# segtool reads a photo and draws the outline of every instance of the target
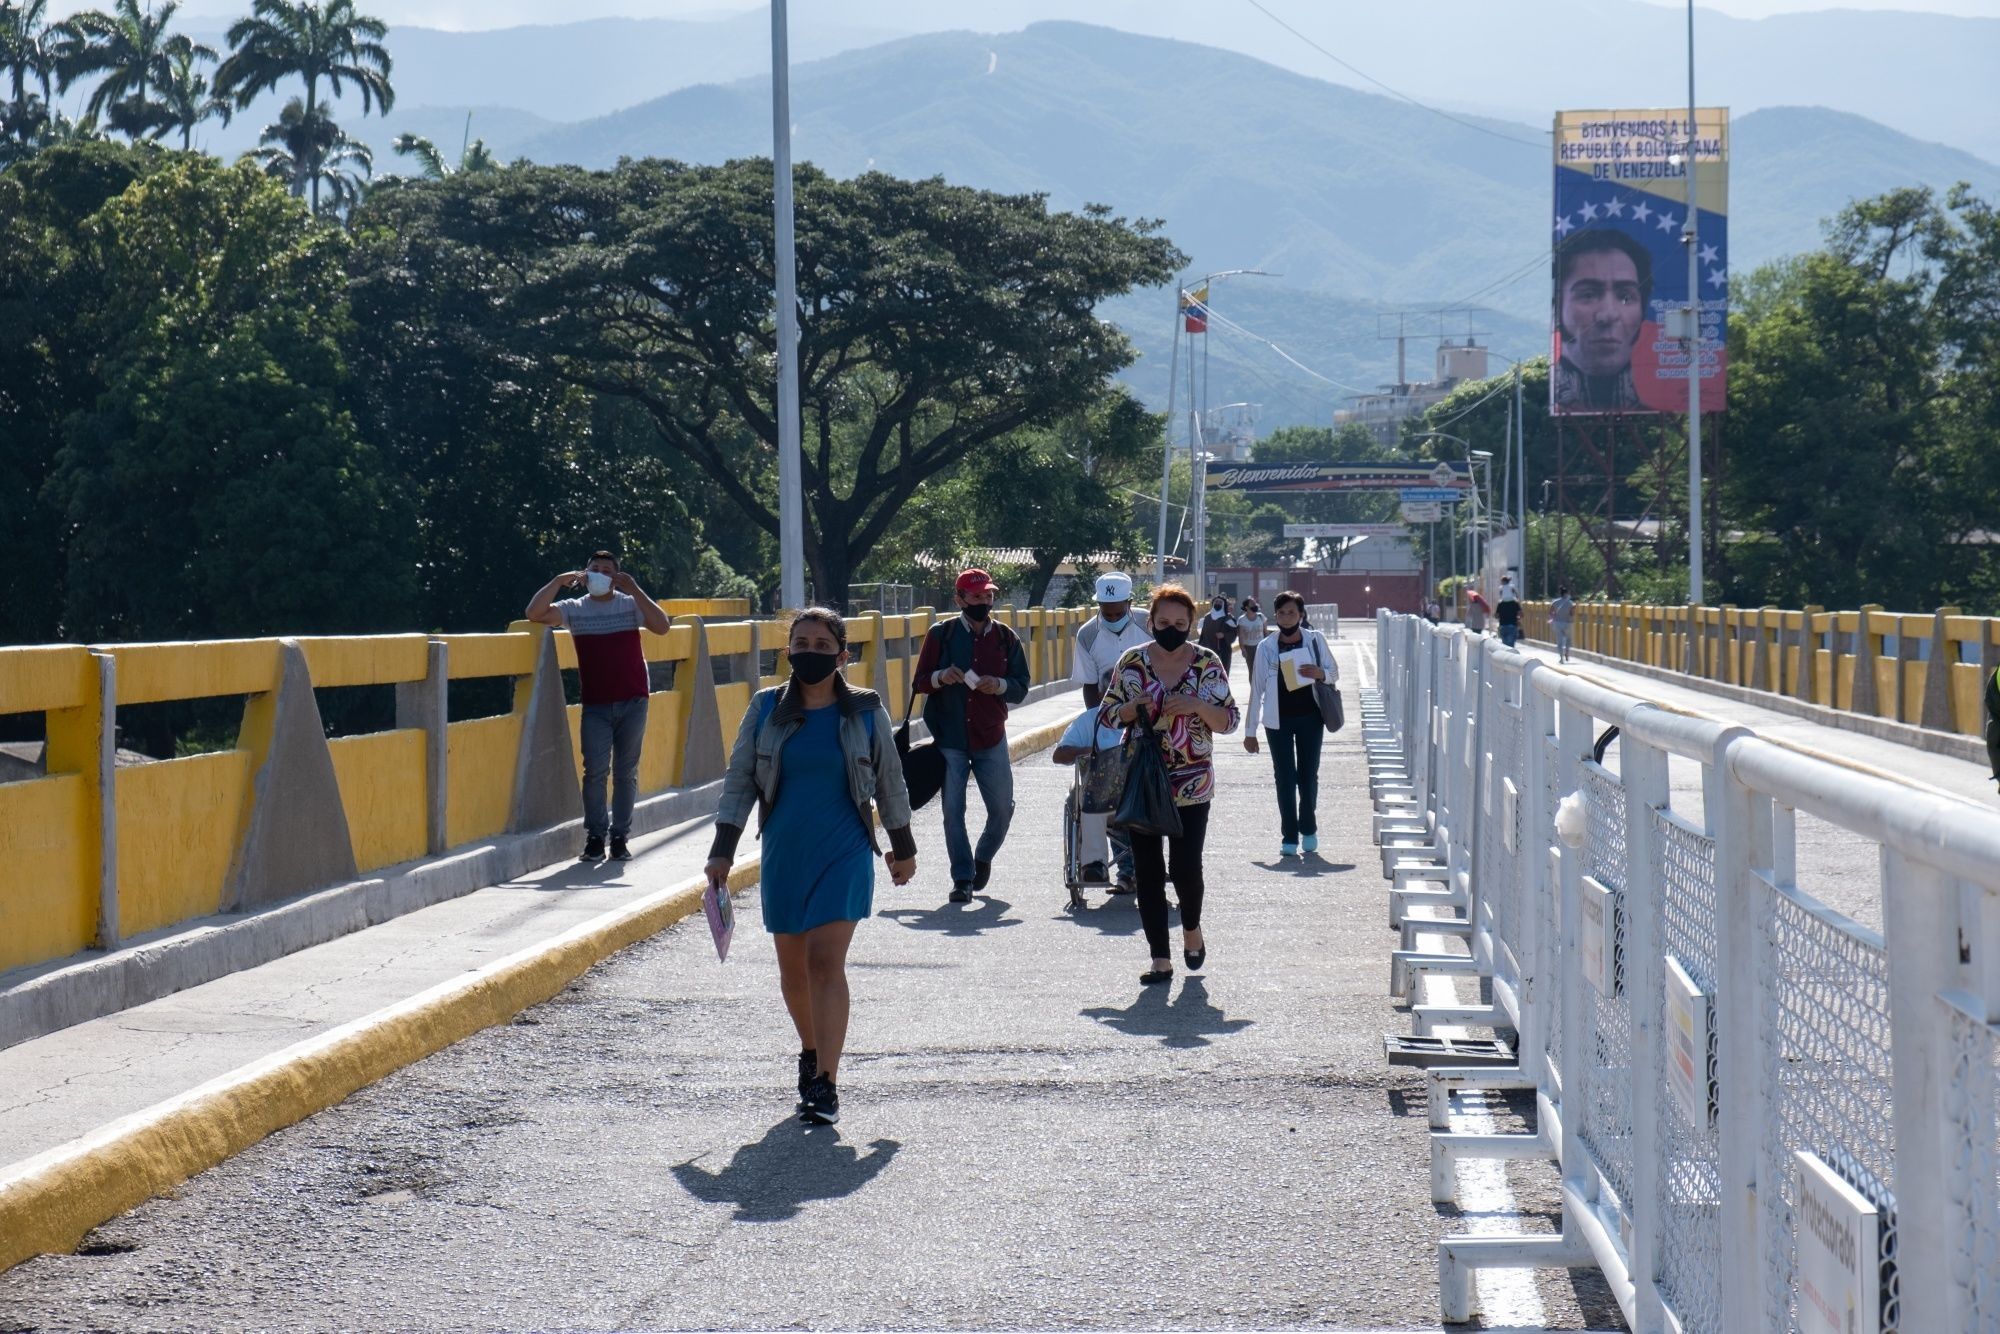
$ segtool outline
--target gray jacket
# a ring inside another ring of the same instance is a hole
[[[872,816],[879,805],[880,821],[899,860],[915,855],[915,842],[909,828],[912,816],[892,721],[875,692],[851,687],[841,678],[835,677],[836,702],[841,712],[839,736],[846,759],[849,792],[878,852]],[[783,779],[782,756],[785,744],[803,724],[804,710],[790,682],[754,695],[735,739],[716,819],[716,834],[710,856],[732,856],[753,806],[758,810],[760,829],[779,793]],[[768,717],[758,726],[768,696],[772,700]]]

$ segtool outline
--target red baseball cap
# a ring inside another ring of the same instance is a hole
[[[987,571],[978,568],[966,569],[959,575],[955,584],[955,591],[960,594],[974,593],[997,587]]]

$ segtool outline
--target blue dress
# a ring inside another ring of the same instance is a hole
[[[803,724],[783,745],[781,791],[762,829],[761,876],[762,913],[766,930],[775,934],[798,934],[833,921],[859,921],[872,914],[875,855],[866,829],[850,795],[839,734],[840,708],[834,704],[805,711]]]

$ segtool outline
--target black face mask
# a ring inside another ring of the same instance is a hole
[[[805,685],[816,685],[828,679],[837,669],[837,654],[821,652],[791,652],[789,659],[793,678]]]
[[[965,616],[975,623],[987,620],[991,612],[991,604],[967,604],[962,609]]]
[[[1155,628],[1153,635],[1155,643],[1170,652],[1176,651],[1186,644],[1190,634],[1186,629],[1177,627]]]

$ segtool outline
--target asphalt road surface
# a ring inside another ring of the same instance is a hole
[[[100,1229],[78,1256],[41,1258],[0,1277],[0,1330],[940,1328],[1437,1328],[1435,1239],[1467,1221],[1428,1202],[1426,1130],[1420,1081],[1384,1066],[1380,1036],[1409,1026],[1387,996],[1385,885],[1372,844],[1358,724],[1330,740],[1323,775],[1321,856],[1281,863],[1268,759],[1226,738],[1208,856],[1207,968],[1161,989],[1137,985],[1148,956],[1129,897],[1066,911],[1058,831],[1070,772],[1037,755],[1017,768],[1017,820],[985,899],[949,906],[936,807],[919,813],[920,878],[901,890],[882,882],[853,948],[854,1015],[839,1127],[807,1129],[793,1117],[793,1039],[779,999],[773,953],[746,898],[734,958],[718,965],[699,917],[603,964],[558,998],[407,1069]],[[1616,1308],[1595,1276],[1545,1273],[1529,1284],[1550,1329],[1617,1328]],[[1551,1225],[1553,1169],[1519,1164],[1506,1171],[1535,1231]],[[1352,718],[1359,663],[1352,645],[1340,649]]]

